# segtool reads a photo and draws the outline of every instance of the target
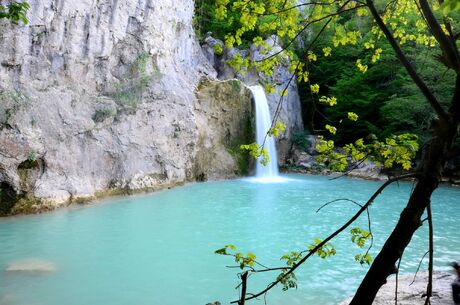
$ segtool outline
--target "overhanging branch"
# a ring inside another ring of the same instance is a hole
[[[438,42],[442,51],[445,54],[445,58],[449,67],[460,73],[460,61],[459,54],[455,46],[452,42],[447,36],[442,29],[436,18],[433,13],[427,1],[428,0],[419,0],[420,6],[426,21],[433,35]]]
[[[409,178],[415,178],[420,176],[416,173],[411,173],[409,174],[401,175],[397,177],[392,178],[383,183],[379,188],[368,200],[359,210],[356,214],[352,217],[343,225],[308,252],[308,254],[291,267],[287,272],[280,276],[273,282],[260,292],[254,294],[244,299],[247,301],[258,297],[265,294],[292,273],[310,257],[316,253],[320,249],[325,245],[348,227],[357,220],[362,213],[365,212],[378,196],[382,193],[385,188],[394,182],[404,179]],[[239,303],[241,302],[241,298],[240,300],[232,301],[231,304]]]
[[[396,55],[407,71],[410,76],[428,101],[441,120],[448,121],[448,115],[442,107],[437,99],[418,74],[406,56],[403,52],[396,40],[380,16],[372,0],[366,0],[367,5],[377,24],[382,31],[386,37],[388,41],[394,50]]]

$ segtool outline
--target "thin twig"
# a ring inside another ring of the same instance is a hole
[[[264,294],[270,290],[278,284],[282,280],[288,276],[292,273],[309,258],[325,245],[348,227],[358,219],[361,214],[365,211],[383,191],[387,186],[397,181],[405,178],[414,177],[418,177],[419,174],[413,173],[411,174],[407,174],[392,178],[381,185],[378,189],[369,199],[359,210],[356,214],[349,219],[349,220],[333,233],[331,234],[309,251],[304,257],[291,267],[291,269],[277,278],[275,281],[270,284],[266,288],[252,296],[245,298],[248,300],[256,298]],[[239,302],[239,300],[230,302],[233,304]]]
[[[257,14],[257,15],[261,16],[276,15],[293,9],[297,9],[304,6],[315,5],[330,5],[338,1],[335,1],[331,2],[313,2],[301,3],[297,5],[286,8],[281,9],[277,11],[265,13]]]
[[[434,250],[433,231],[432,213],[431,208],[431,204],[428,204],[427,209],[427,214],[429,230],[429,256],[428,273],[429,271],[428,277],[428,281],[426,291],[426,296],[425,305],[431,305],[431,301],[430,300],[432,296],[433,273],[433,254]]]
[[[316,210],[316,213],[320,212],[322,209],[331,204],[337,202],[341,201],[345,201],[350,202],[362,208],[363,206],[355,201],[347,198],[339,198],[341,199],[336,199],[328,202],[322,205],[321,207]]]
[[[398,305],[398,290],[399,278],[399,274],[400,266],[404,252],[400,255],[402,256],[399,258],[397,269],[395,281],[395,305]]]
[[[429,252],[430,251],[426,251],[425,254],[424,254],[419,262],[418,266],[414,275],[414,277],[412,281],[409,285],[410,287],[415,281],[415,280],[420,268],[423,261],[423,260]]]
[[[370,244],[364,256],[367,256],[371,249],[372,249],[374,241],[374,237],[372,231],[371,219],[370,214],[369,207],[366,209],[368,221],[368,230],[371,238],[370,240]]]

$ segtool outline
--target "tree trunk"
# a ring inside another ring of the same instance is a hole
[[[398,223],[384,245],[382,249],[375,259],[352,300],[350,305],[368,305],[372,304],[378,291],[386,282],[387,277],[396,272],[396,263],[411,240],[414,233],[421,225],[421,217],[430,202],[431,195],[438,186],[440,180],[443,167],[449,151],[457,134],[460,119],[458,109],[460,102],[460,77],[457,77],[456,87],[450,111],[449,121],[441,120],[433,120],[433,136],[424,149],[421,162],[418,171],[420,177],[407,205],[401,214]]]

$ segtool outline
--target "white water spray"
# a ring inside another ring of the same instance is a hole
[[[253,94],[255,103],[256,123],[256,136],[257,144],[261,145],[264,144],[264,147],[267,151],[270,159],[266,166],[262,165],[260,162],[260,156],[257,163],[256,170],[256,180],[263,182],[277,182],[283,179],[279,177],[277,152],[274,138],[267,135],[272,123],[267,100],[263,87],[258,85],[249,87]]]

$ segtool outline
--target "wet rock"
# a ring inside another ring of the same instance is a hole
[[[371,161],[365,161],[357,165],[357,167],[348,173],[348,176],[358,178],[369,179],[373,179],[380,180],[385,179],[385,176],[381,174],[381,168]]]
[[[53,272],[57,270],[56,265],[52,262],[44,260],[36,259],[27,259],[21,260],[11,262],[6,266],[5,271],[8,272],[35,272],[40,273]]]

